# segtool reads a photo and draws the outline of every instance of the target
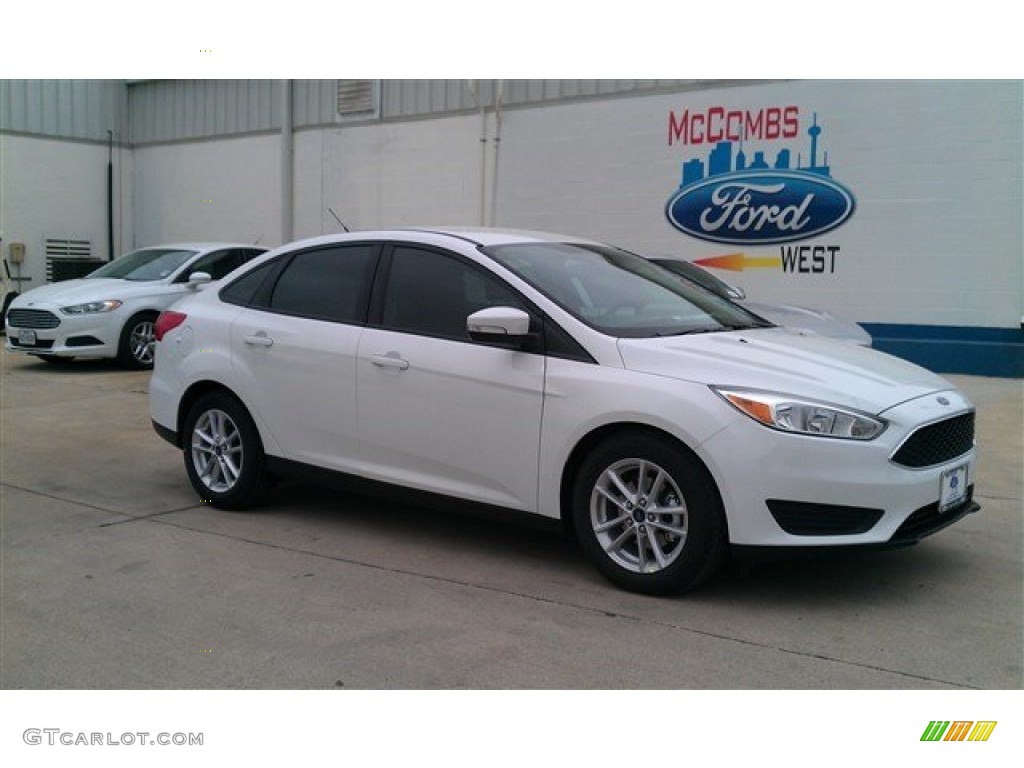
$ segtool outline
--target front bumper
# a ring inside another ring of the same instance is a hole
[[[738,547],[799,549],[882,548],[908,545],[953,523],[978,508],[973,499],[976,453],[972,442],[967,449],[928,467],[906,467],[892,460],[909,436],[930,424],[973,411],[972,405],[959,392],[941,392],[945,405],[933,394],[897,406],[881,414],[888,422],[887,430],[874,440],[865,442],[779,433],[744,417],[704,444],[705,458],[718,482],[726,511],[731,543]],[[938,512],[943,485],[953,468],[960,468],[965,495],[950,509]]]
[[[6,349],[12,352],[59,357],[103,358],[116,357],[119,343],[119,333],[123,320],[119,311],[76,316],[63,315],[56,307],[43,306],[33,309],[31,314],[14,312],[9,313],[6,319]]]

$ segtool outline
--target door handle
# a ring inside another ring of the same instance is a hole
[[[387,353],[371,355],[370,359],[371,363],[378,367],[405,370],[409,369],[409,362],[401,357],[398,352],[391,351]]]
[[[273,339],[268,336],[263,332],[260,332],[256,334],[244,337],[244,342],[250,346],[270,348],[273,344]]]

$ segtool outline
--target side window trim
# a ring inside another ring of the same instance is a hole
[[[393,264],[395,251],[400,248],[405,248],[427,252],[448,258],[469,269],[476,271],[499,284],[516,298],[526,308],[531,317],[531,330],[540,330],[539,323],[534,327],[542,313],[517,290],[500,277],[479,264],[459,254],[446,249],[421,243],[395,240],[384,244],[371,292],[368,316],[368,325],[374,328],[473,344],[469,338],[454,338],[449,335],[437,334],[411,329],[390,327],[384,324],[383,319],[387,295],[387,291]]]
[[[184,268],[173,281],[174,284],[182,284],[187,282],[190,275],[196,271],[203,270],[201,264],[211,259],[211,257],[220,256],[230,253],[232,249],[221,249],[206,253]]]
[[[459,254],[440,247],[413,242],[392,241],[385,244],[381,254],[371,292],[367,325],[374,328],[474,345],[479,344],[468,338],[455,338],[449,335],[435,334],[422,331],[388,327],[383,321],[386,294],[392,268],[394,251],[398,248],[405,247],[433,253],[449,258],[495,282],[515,297],[531,317],[530,331],[538,333],[542,340],[541,348],[526,353],[546,355],[546,334],[543,329],[554,322],[544,312],[518,290],[501,277],[480,264]],[[587,362],[594,362],[584,351],[580,358],[573,355],[559,355]]]
[[[373,241],[353,241],[341,243],[314,246],[286,254],[278,258],[276,267],[272,269],[247,305],[248,308],[279,315],[347,325],[366,325],[369,297],[379,268],[381,245]],[[295,259],[305,254],[321,251],[363,247],[370,247],[365,279],[358,302],[357,319],[341,319],[283,310],[272,306],[273,296],[281,277]]]
[[[288,258],[283,256],[268,261],[236,277],[218,290],[218,295],[222,301],[238,306],[259,308],[260,301],[266,292],[268,283],[272,283],[280,269],[283,261]],[[245,301],[235,301],[225,296],[237,283],[247,278],[254,273],[262,270],[266,270],[260,285]]]

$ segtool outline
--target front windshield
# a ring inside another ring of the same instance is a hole
[[[163,279],[169,276],[195,255],[198,251],[182,249],[163,249],[155,248],[135,251],[121,256],[109,263],[89,274],[87,278],[119,278],[134,281],[154,281]]]
[[[765,327],[771,325],[741,307],[696,284],[680,281],[645,259],[620,249],[605,246],[553,243],[521,243],[486,248],[486,253],[588,325],[612,336],[637,338]]]

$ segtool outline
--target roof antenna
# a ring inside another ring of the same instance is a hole
[[[328,206],[327,210],[334,218],[346,233],[350,232],[349,228],[345,224],[332,209]]]

